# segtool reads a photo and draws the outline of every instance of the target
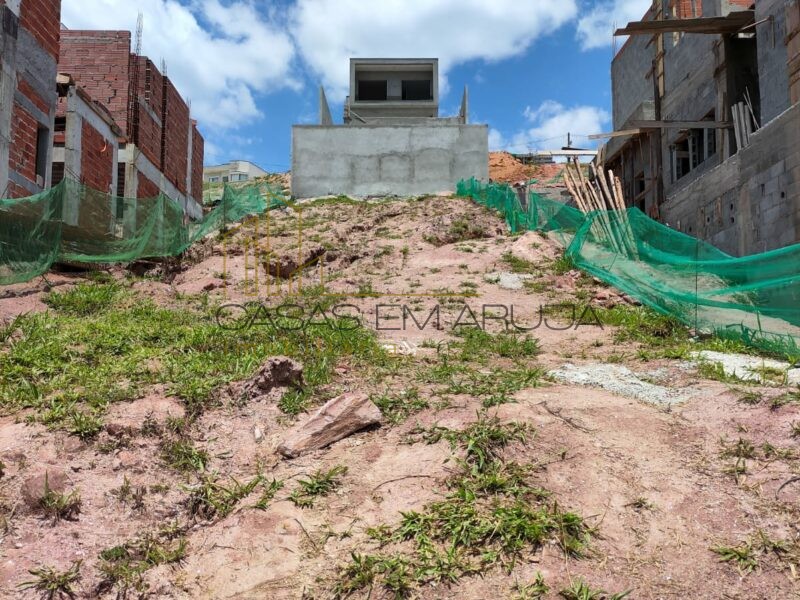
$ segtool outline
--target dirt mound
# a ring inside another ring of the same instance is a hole
[[[544,182],[553,180],[559,176],[564,168],[562,164],[525,165],[508,152],[492,152],[489,156],[489,177],[494,181],[510,183],[516,183],[533,179],[537,179]]]

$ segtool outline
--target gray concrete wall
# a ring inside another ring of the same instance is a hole
[[[784,37],[786,33],[786,0],[759,0],[755,6],[755,20],[759,22],[772,17],[773,21],[765,22],[757,25],[758,67],[761,107],[760,123],[766,123],[785,111],[790,106],[788,72],[788,55]]]
[[[650,103],[650,114],[646,116],[642,114],[635,118],[644,119],[653,119],[652,106],[654,91],[653,80],[644,76],[650,71],[654,57],[654,45],[649,43],[651,38],[647,36],[631,36],[624,46],[613,60],[611,69],[613,97],[613,125],[615,130],[624,129],[627,122],[638,113],[644,113],[642,106]]]
[[[800,104],[796,104],[752,136],[751,144],[723,163],[670,196],[660,209],[664,222],[677,229],[708,241],[728,253],[742,256],[780,248],[800,241]]]
[[[459,125],[441,123],[432,125],[392,126],[293,126],[292,155],[292,195],[301,198],[335,194],[345,194],[359,197],[389,195],[409,196],[455,190],[458,180],[472,177],[488,180],[488,125]]]

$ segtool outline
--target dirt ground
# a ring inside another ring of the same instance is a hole
[[[330,306],[343,305],[377,336],[390,356],[384,365],[371,365],[342,356],[332,368],[333,379],[316,390],[305,413],[287,415],[277,400],[285,389],[253,402],[225,400],[201,412],[184,433],[209,458],[200,473],[180,471],[165,463],[160,434],[188,412],[186,404],[163,385],[142,386],[134,399],[108,404],[99,435],[88,440],[30,418],[34,408],[4,407],[0,422],[0,597],[33,599],[42,593],[19,586],[41,565],[63,572],[80,560],[80,577],[71,585],[76,597],[231,598],[403,598],[385,584],[385,573],[360,586],[338,587],[354,557],[392,552],[415,561],[409,540],[386,544],[373,534],[382,527],[396,528],[410,511],[425,513],[451,494],[467,448],[423,432],[460,431],[479,421],[524,425],[529,433],[497,450],[496,463],[524,467],[526,485],[548,492],[541,505],[581,515],[587,532],[582,556],[568,555],[558,534],[523,548],[514,559],[455,577],[420,577],[404,595],[432,599],[537,598],[600,598],[627,591],[634,599],[689,598],[782,599],[800,597],[799,496],[800,448],[798,391],[778,382],[758,385],[720,380],[685,359],[624,335],[623,326],[599,325],[585,307],[598,311],[638,311],[627,298],[564,265],[559,246],[539,233],[511,236],[498,216],[464,199],[439,197],[387,202],[318,201],[271,213],[200,244],[180,265],[144,267],[144,278],[117,267],[108,272],[139,301],[153,301],[157,306],[276,304],[300,297]],[[289,430],[324,401],[348,390],[399,399],[382,426],[357,433],[325,448],[288,461],[275,452]],[[568,364],[578,367],[624,366],[641,380],[680,393],[681,401],[663,403],[556,380],[547,373]],[[165,548],[186,543],[180,560],[153,559],[134,586],[107,586],[100,553],[155,531]],[[192,514],[186,497],[206,472],[228,481],[247,482],[257,475],[284,483],[262,507],[256,507],[263,488],[246,493],[223,518]],[[43,280],[0,289],[0,322],[51,309],[46,294],[74,289],[87,275],[54,272]],[[80,490],[80,514],[55,521],[32,509],[24,488],[45,471],[66,490]],[[538,340],[538,351],[493,349],[512,313],[515,325],[535,326],[543,306],[574,302],[585,321],[577,324],[561,310],[528,334]],[[291,498],[302,481],[340,465],[347,467],[335,488],[306,507]],[[467,378],[489,380],[488,388],[443,386],[436,374],[455,363]],[[492,334],[470,346],[456,325],[472,318]],[[0,368],[24,369],[24,357],[6,363],[17,337],[11,332],[0,345]],[[506,373],[538,372],[506,394],[498,391]],[[606,594],[569,596],[564,590],[580,581]],[[422,323],[438,306],[441,318],[420,329],[407,315]],[[727,560],[723,548],[737,549],[742,559]],[[550,590],[537,596],[537,573]],[[457,356],[462,348],[474,348],[477,356]],[[476,501],[490,503],[500,498],[490,493]],[[279,270],[296,273],[294,278],[272,276]]]

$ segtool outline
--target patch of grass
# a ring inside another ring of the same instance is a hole
[[[444,499],[427,505],[422,511],[402,512],[400,523],[394,528],[383,525],[373,528],[369,535],[383,546],[396,545],[397,551],[371,555],[353,555],[349,564],[341,570],[335,592],[336,597],[343,597],[363,589],[382,590],[398,597],[425,595],[416,593],[421,586],[440,583],[451,584],[466,576],[481,574],[499,565],[510,572],[520,558],[552,540],[568,555],[579,556],[586,552],[590,531],[579,515],[563,511],[555,502],[550,502],[548,493],[526,482],[531,469],[501,461],[499,450],[513,440],[523,438],[526,427],[519,424],[500,424],[497,420],[480,417],[478,421],[462,431],[435,428],[418,432],[429,442],[446,439],[463,451],[462,470],[447,482],[449,492]],[[531,598],[544,584],[540,577],[532,583],[521,589]]]
[[[208,453],[204,450],[197,449],[189,440],[178,439],[165,442],[162,446],[161,451],[161,456],[165,463],[176,470],[184,472],[203,472],[207,467],[209,460]]]
[[[482,239],[486,237],[486,233],[481,225],[474,220],[466,217],[460,217],[453,220],[447,232],[447,237],[450,243],[454,243],[478,239]]]
[[[710,548],[713,552],[719,555],[722,562],[729,562],[735,564],[741,573],[750,573],[758,567],[758,562],[755,550],[749,541],[736,546],[729,546],[721,545]]]
[[[256,508],[262,510],[266,510],[274,498],[278,491],[284,488],[284,481],[275,479],[273,479],[268,483],[264,480],[262,480],[262,486],[263,490],[261,496],[254,506]]]
[[[517,583],[515,584],[513,589],[514,593],[511,600],[538,600],[543,597],[549,592],[549,588],[545,583],[543,575],[538,571],[532,582],[527,584]]]
[[[247,483],[241,483],[234,478],[228,483],[222,484],[217,475],[213,474],[202,476],[199,483],[188,488],[189,494],[187,501],[188,512],[192,517],[206,520],[221,519],[229,515],[241,500],[250,495],[263,480],[262,476],[258,475]]]
[[[756,455],[755,448],[751,441],[740,437],[735,443],[729,443],[724,438],[720,441],[722,448],[720,456],[724,458],[754,459]]]
[[[228,383],[248,378],[271,356],[287,356],[304,364],[304,395],[312,397],[317,387],[330,383],[338,358],[346,354],[354,364],[379,364],[388,360],[373,333],[328,313],[328,319],[314,318],[315,323],[299,323],[295,317],[274,315],[268,319],[250,312],[247,319],[217,319],[215,307],[184,303],[171,309],[158,307],[148,299],[127,298],[123,287],[124,301],[110,303],[101,310],[68,309],[25,315],[17,321],[13,343],[4,348],[3,376],[0,380],[0,411],[9,412],[32,408],[33,419],[67,428],[71,423],[71,410],[78,405],[87,414],[100,415],[110,403],[136,399],[151,385],[166,385],[166,392],[185,401],[189,421],[215,401],[215,391]],[[115,291],[120,284],[111,284]],[[299,302],[314,302],[301,298]]]
[[[73,491],[67,494],[57,492],[51,489],[49,485],[48,476],[45,475],[44,493],[38,501],[38,507],[45,517],[52,519],[54,523],[62,520],[76,520],[81,508],[81,500],[79,492]]]
[[[535,264],[527,260],[519,258],[509,251],[502,256],[503,262],[508,266],[511,272],[521,274],[529,274],[534,273],[537,269]]]
[[[120,487],[110,491],[111,495],[116,497],[121,503],[130,505],[135,510],[140,510],[144,508],[144,497],[147,492],[147,486],[132,486],[126,475],[124,476],[122,485]]]
[[[790,424],[791,436],[794,438],[800,438],[800,421],[795,421]],[[2,472],[2,468],[0,468],[0,475]]]
[[[99,594],[106,593],[116,588],[118,598],[127,598],[129,593],[133,592],[139,597],[144,596],[148,587],[142,576],[147,570],[160,565],[180,562],[186,556],[186,539],[180,535],[180,529],[176,527],[167,527],[155,533],[149,533],[102,551],[99,556],[101,561],[99,569],[103,579],[98,589]]]
[[[516,359],[537,357],[541,352],[539,340],[531,336],[513,333],[501,333],[494,335],[478,328],[470,327],[461,327],[455,333],[461,340],[453,346],[457,351],[456,356],[459,360],[467,362],[485,360],[488,356],[493,355],[505,358],[512,358]]]
[[[515,422],[508,424],[501,423],[497,417],[488,417],[484,414],[478,414],[478,420],[463,430],[453,430],[443,427],[435,427],[428,429],[415,430],[412,434],[420,435],[426,443],[433,444],[446,439],[453,448],[461,448],[464,452],[464,461],[474,474],[484,472],[499,459],[499,452],[513,441],[525,441],[531,431],[527,425]]]
[[[578,579],[571,582],[570,587],[560,590],[559,595],[566,600],[622,600],[630,595],[630,591],[620,593],[610,594],[604,590],[592,588],[581,579]]]
[[[704,361],[699,362],[697,366],[697,371],[699,376],[706,379],[728,383],[749,384],[753,384],[733,374],[726,373],[722,362]]]
[[[777,410],[787,405],[800,403],[800,388],[798,390],[787,392],[774,397],[770,401],[770,408],[773,410]]]
[[[83,440],[90,440],[97,436],[103,427],[103,421],[93,412],[87,412],[75,410],[71,412],[67,429],[69,433],[78,437]]]
[[[45,297],[44,302],[56,311],[75,316],[86,316],[105,311],[112,307],[115,303],[123,298],[123,290],[117,283],[79,283],[76,287],[64,292],[52,292]]]
[[[391,423],[396,425],[403,422],[411,415],[427,408],[430,406],[427,400],[420,398],[418,389],[411,387],[397,394],[383,393],[385,394],[377,395],[371,397],[372,402],[379,408],[386,419]]]
[[[595,312],[603,325],[615,326],[619,328],[615,333],[615,340],[619,342],[635,341],[652,347],[674,347],[689,341],[689,329],[676,320],[645,307],[637,307],[626,305],[619,305],[610,309],[595,308]]]
[[[42,598],[49,600],[53,600],[59,598],[75,598],[75,593],[72,586],[81,579],[80,568],[83,562],[79,560],[72,563],[71,567],[65,571],[58,571],[51,567],[42,566],[27,572],[35,578],[21,583],[16,587],[21,590],[34,590],[40,593]]]
[[[346,474],[349,469],[344,466],[338,465],[327,471],[318,470],[311,476],[307,479],[302,479],[298,481],[300,488],[292,492],[289,498],[296,506],[303,508],[308,508],[313,507],[316,499],[320,497],[325,497],[338,488],[341,484],[342,476]]]
[[[565,255],[562,255],[552,263],[550,267],[550,271],[556,275],[563,275],[571,271],[576,269],[576,265],[571,258]]]
[[[739,390],[735,390],[736,393],[738,393],[738,401],[744,404],[753,406],[759,404],[763,400],[763,396],[761,393],[754,391]]]

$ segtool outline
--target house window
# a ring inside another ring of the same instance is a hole
[[[701,165],[716,154],[716,130],[712,128],[700,128],[687,130],[671,147],[671,156],[673,181],[677,181],[694,169]],[[714,111],[713,110],[704,117],[703,121],[714,121]]]
[[[370,81],[366,80],[358,80],[357,99],[359,101],[383,101],[387,100],[388,88],[388,82],[385,80]]]
[[[407,101],[428,101],[433,100],[431,86],[432,82],[429,80],[404,80],[402,83],[402,100]]]
[[[35,168],[36,182],[37,186],[44,187],[46,178],[48,162],[48,153],[50,145],[50,134],[49,129],[40,126],[37,130],[36,159]]]
[[[221,179],[217,176],[212,176],[214,177],[209,177],[208,181],[210,182],[208,183],[218,183],[220,180]]]

